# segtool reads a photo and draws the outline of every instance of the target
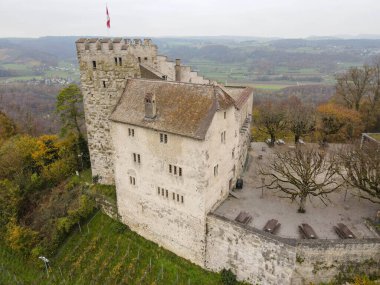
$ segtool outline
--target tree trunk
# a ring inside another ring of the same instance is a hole
[[[275,144],[276,139],[274,134],[269,135],[271,136],[271,146],[274,146]]]
[[[295,134],[295,144],[298,144],[300,137],[300,135]]]
[[[301,195],[300,198],[300,203],[298,211],[298,213],[304,213],[306,212],[305,207],[306,199],[306,195]]]

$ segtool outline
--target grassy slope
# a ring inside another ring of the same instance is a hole
[[[218,274],[208,272],[142,238],[133,232],[125,229],[121,224],[98,212],[88,224],[82,226],[82,233],[77,229],[61,247],[56,255],[51,258],[51,272],[48,280],[41,261],[28,262],[7,249],[4,245],[0,243],[0,284],[137,284],[220,284]],[[152,266],[149,271],[150,261]]]

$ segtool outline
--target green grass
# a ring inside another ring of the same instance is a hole
[[[65,242],[54,257],[48,257],[52,263],[48,279],[41,260],[29,261],[14,253],[0,242],[0,284],[91,284],[155,284],[159,285],[176,284],[221,284],[219,274],[206,271],[184,259],[183,259],[128,230],[125,226],[103,214],[99,212],[86,224],[82,225],[82,233],[77,229]]]

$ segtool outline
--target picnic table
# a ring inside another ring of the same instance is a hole
[[[270,233],[275,234],[280,226],[281,225],[276,219],[272,219],[268,221],[264,227],[263,230]]]
[[[345,239],[352,239],[356,238],[356,237],[345,224],[341,223],[338,223],[337,226],[334,226],[335,231],[338,235],[340,238]]]
[[[236,221],[243,224],[247,225],[252,219],[252,216],[248,213],[244,211],[241,211],[237,217],[235,218],[235,222]]]
[[[299,227],[300,232],[303,237],[303,238],[310,239],[317,239],[317,236],[315,232],[312,227],[308,224],[306,223],[302,223]]]

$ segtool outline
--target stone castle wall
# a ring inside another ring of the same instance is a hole
[[[253,284],[298,285],[330,281],[342,271],[363,272],[380,275],[380,239],[336,240],[300,240],[277,237],[251,227],[245,226],[217,215],[209,214],[207,220],[206,268],[215,271],[219,271],[224,268],[229,268],[238,275],[238,279],[248,281]]]

